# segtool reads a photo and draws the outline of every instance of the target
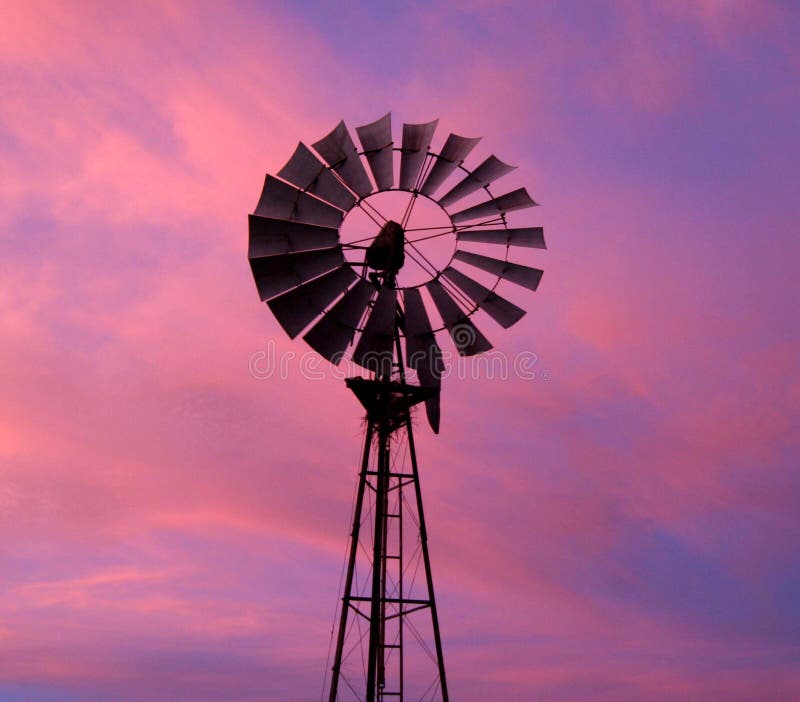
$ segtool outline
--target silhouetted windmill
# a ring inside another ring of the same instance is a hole
[[[338,365],[352,345],[351,359],[369,372],[369,377],[353,377],[345,381],[366,410],[365,435],[328,697],[330,702],[418,699],[448,701],[448,695],[411,420],[411,407],[423,402],[433,432],[439,431],[442,354],[435,335],[446,328],[458,353],[467,356],[490,350],[491,345],[471,319],[480,309],[503,327],[510,327],[524,315],[524,310],[494,292],[501,278],[535,291],[543,271],[508,261],[511,247],[545,248],[542,228],[508,228],[507,212],[537,205],[523,188],[495,197],[488,186],[513,168],[491,155],[471,171],[461,164],[480,140],[450,134],[438,154],[429,148],[438,122],[403,125],[401,147],[394,146],[390,115],[356,129],[363,150],[358,151],[344,122],[310,148],[301,143],[276,177],[268,174],[256,209],[249,219],[249,260],[259,293],[290,337],[300,335],[321,356]],[[433,203],[445,223],[438,226],[412,226],[416,204],[423,201]],[[347,242],[339,234],[349,213],[360,213],[371,229]],[[439,267],[429,260],[423,242],[453,244],[449,264]],[[397,191],[407,194],[401,214],[393,218],[376,196]],[[484,199],[459,210],[455,204],[483,189]],[[400,279],[410,263],[424,279],[414,283]],[[504,251],[501,258],[480,253],[481,248]],[[440,198],[434,196],[448,180],[456,181]],[[399,183],[395,185],[395,152],[399,152]],[[406,381],[406,368],[413,370],[417,385]],[[490,284],[481,283],[474,275],[493,278]]]

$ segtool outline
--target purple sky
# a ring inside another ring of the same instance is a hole
[[[13,702],[305,702],[319,699],[360,445],[360,409],[339,378],[304,379],[296,362],[285,378],[258,379],[249,371],[253,354],[306,350],[286,337],[256,294],[246,260],[247,223],[266,172],[281,168],[299,140],[315,142],[343,117],[352,128],[392,111],[395,124],[441,119],[434,147],[451,131],[485,137],[471,164],[492,152],[518,167],[503,186],[526,185],[541,206],[522,222],[544,226],[549,248],[525,262],[546,269],[539,291],[523,297],[528,313],[511,331],[489,326],[495,346],[510,355],[535,352],[537,378],[447,379],[438,438],[420,421],[418,446],[451,696],[455,701],[784,702],[800,699],[800,485],[797,165],[800,161],[800,9],[791,2],[467,2],[452,3],[191,3],[11,3],[0,9],[0,564],[0,698]]]

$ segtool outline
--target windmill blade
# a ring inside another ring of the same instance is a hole
[[[530,197],[525,188],[521,188],[496,198],[493,198],[485,202],[466,209],[452,215],[453,222],[459,222],[466,221],[489,215],[494,215],[535,206],[538,204]]]
[[[440,402],[441,380],[441,371],[432,371],[428,363],[421,363],[416,370],[419,381],[421,387],[430,388],[435,388],[437,392],[434,396],[426,399],[425,404],[427,419],[434,433],[439,434],[440,418]],[[436,356],[439,360],[435,363],[441,364],[441,351],[431,334],[431,349],[435,349]]]
[[[383,190],[392,188],[394,183],[393,176],[393,144],[391,128],[391,113],[388,113],[381,118],[372,123],[355,128],[378,189]]]
[[[338,228],[345,214],[340,210],[272,176],[267,175],[260,199],[254,213],[261,216],[287,220],[304,222],[317,225]]]
[[[419,288],[408,288],[403,292],[404,312],[404,328],[406,343],[406,364],[411,368],[417,368],[418,362],[425,359],[426,344],[421,340],[434,336],[430,322],[425,309]]]
[[[250,266],[262,301],[266,300],[314,278],[321,274],[343,265],[345,261],[341,248],[337,246],[333,248],[250,259]]]
[[[374,372],[380,376],[387,375],[391,372],[394,355],[393,350],[395,335],[395,323],[397,312],[397,290],[392,287],[382,286],[379,291],[377,299],[370,313],[364,329],[353,353],[353,360],[363,367]]]
[[[274,298],[267,303],[276,318],[291,339],[296,336],[332,302],[335,298],[346,290],[358,277],[347,264],[336,269],[279,296]]]
[[[438,280],[431,280],[426,286],[460,355],[468,356],[487,351],[492,348],[491,344],[457,305]]]
[[[430,426],[435,434],[439,434],[440,418],[440,404],[441,378],[433,377],[426,368],[417,371],[421,386],[435,388],[437,391],[435,395],[425,400],[426,415]]]
[[[512,171],[517,167],[505,164],[493,155],[491,155],[473,171],[442,197],[439,203],[442,207],[447,207],[478,189],[487,186],[495,180]]]
[[[356,199],[310,150],[301,142],[288,162],[277,174],[281,178],[295,185],[302,190],[307,191],[345,211],[353,207]]]
[[[359,322],[369,303],[375,289],[372,284],[363,279],[359,279],[357,283],[303,336],[304,340],[316,351],[322,356],[333,363],[338,364],[347,346],[352,340]]]
[[[410,288],[404,291],[404,306],[406,349],[406,365],[415,369],[421,386],[440,389],[443,366],[441,350],[437,343],[418,288]],[[440,397],[438,393],[425,401],[426,413],[430,425],[433,431],[438,434],[440,421]]]
[[[404,124],[403,129],[399,185],[400,189],[412,190],[415,186],[426,157],[434,133],[439,120],[437,119],[431,122],[422,124]]]
[[[351,189],[363,198],[372,193],[372,186],[345,123],[341,121],[328,135],[313,144],[314,148]]]
[[[542,270],[529,267],[522,265],[469,252],[457,250],[454,255],[454,260],[459,260],[491,273],[534,291],[536,290],[543,274]]]
[[[500,244],[510,246],[544,249],[546,248],[542,227],[534,227],[530,228],[495,229],[475,230],[461,230],[457,232],[457,240],[466,242]]]
[[[440,154],[436,156],[433,166],[419,192],[430,197],[442,184],[453,171],[458,167],[482,138],[469,138],[450,133]]]
[[[507,329],[514,324],[525,315],[525,311],[481,284],[452,267],[447,267],[442,274],[460,288],[463,292],[502,326]]]
[[[253,215],[249,215],[249,241],[248,258],[255,258],[316,249],[329,248],[337,245],[339,240],[338,230],[333,228]]]
[[[436,341],[422,298],[420,290],[416,288],[409,288],[404,291],[404,305],[406,348],[406,365],[420,372],[423,370],[427,371],[426,375],[437,380],[437,384],[443,370],[441,355],[441,351]],[[420,376],[421,384],[425,384]]]

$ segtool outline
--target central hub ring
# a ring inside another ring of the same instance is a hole
[[[454,226],[448,213],[434,200],[423,195],[401,190],[384,190],[369,195],[347,212],[340,228],[340,240],[344,247],[345,257],[353,266],[353,270],[366,278],[376,271],[387,273],[396,280],[396,287],[400,289],[422,286],[437,276],[452,260],[456,245]]]

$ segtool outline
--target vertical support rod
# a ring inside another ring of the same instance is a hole
[[[406,407],[406,430],[412,469],[420,532],[420,536],[431,614],[442,698],[442,702],[449,702],[442,646],[438,619],[427,539],[427,533],[424,515],[413,433],[410,408]],[[399,332],[395,327],[395,348],[398,360],[400,378],[401,382],[405,382],[405,376],[402,351]]]
[[[373,422],[368,420],[364,446],[351,535],[351,541],[347,571],[342,600],[338,634],[329,693],[329,702],[336,702],[341,665],[352,586],[358,548],[364,494],[366,486],[374,427]]]
[[[427,541],[427,535],[415,449],[411,424],[409,415],[407,426],[407,436],[412,467],[419,522],[421,544],[429,599],[439,674],[442,698],[442,702],[449,702],[439,624],[434,592],[430,560]]]
[[[403,513],[403,480],[398,478],[397,489],[398,538],[398,596],[400,600],[399,607],[400,616],[398,617],[399,671],[399,701],[403,702],[404,682],[404,651],[403,646],[404,622],[403,605],[402,601],[405,595],[403,585],[404,570]]]
[[[383,699],[383,694],[386,684],[386,672],[385,668],[386,658],[386,585],[388,557],[387,559],[389,514],[389,496],[391,464],[390,435],[387,431],[385,465],[385,477],[382,496],[383,508],[382,541],[380,588],[380,601],[379,634],[377,648],[378,652],[377,685],[378,690],[377,694],[379,702]]]
[[[378,425],[378,459],[375,502],[375,520],[373,549],[371,607],[366,698],[366,702],[376,702],[376,690],[382,682],[384,647],[382,639],[385,599],[383,588],[384,542],[388,471],[389,473],[389,429],[383,416]]]

